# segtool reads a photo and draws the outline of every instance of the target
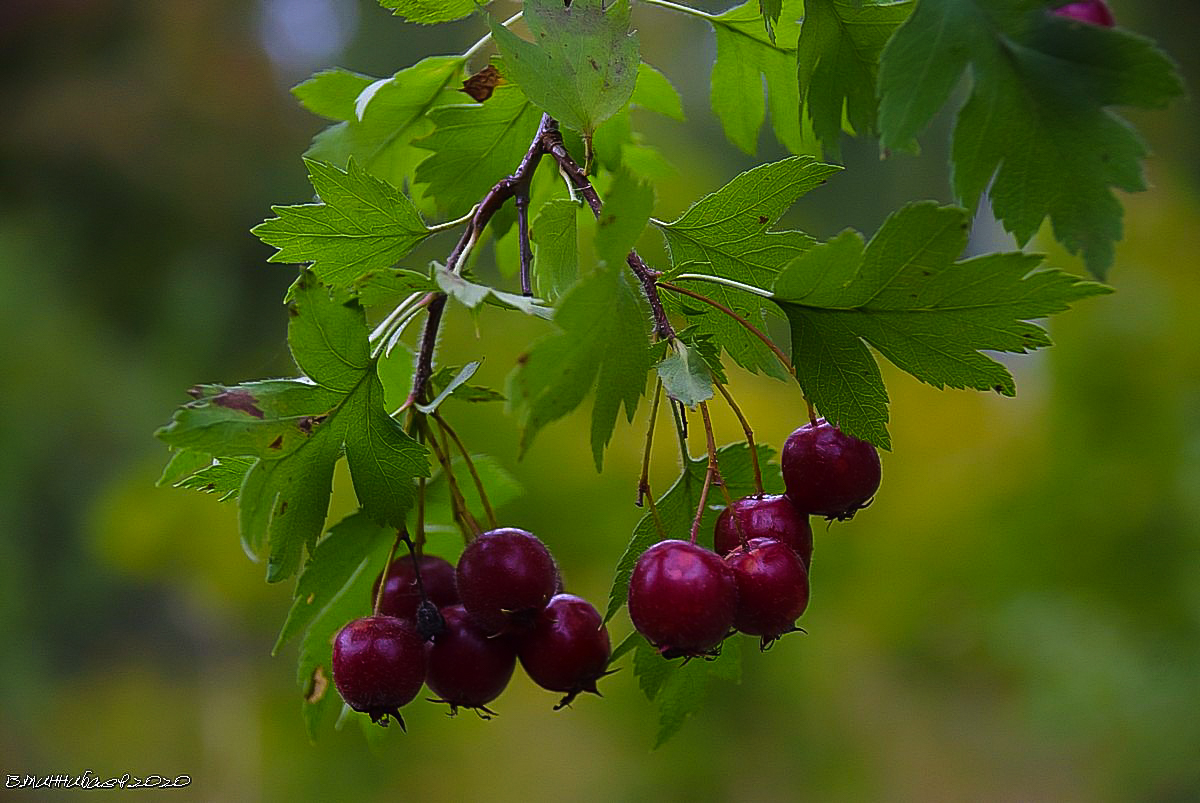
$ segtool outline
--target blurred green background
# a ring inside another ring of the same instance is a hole
[[[233,507],[193,493],[153,487],[166,452],[151,436],[196,381],[232,382],[290,373],[280,296],[295,272],[265,262],[271,251],[247,233],[272,205],[310,197],[299,155],[322,123],[297,107],[286,88],[328,65],[384,76],[430,53],[461,51],[484,31],[478,19],[430,29],[405,25],[366,0],[154,0],[6,0],[0,4],[0,107],[6,111],[0,175],[0,774],[190,774],[179,800],[299,800],[1192,801],[1200,799],[1200,245],[1200,129],[1193,104],[1133,116],[1152,148],[1150,192],[1127,198],[1127,234],[1111,279],[1119,291],[1054,320],[1055,349],[1010,361],[1021,391],[1016,399],[934,390],[890,372],[895,452],[884,456],[884,485],[869,512],[819,533],[806,635],[786,638],[765,656],[748,650],[741,685],[722,686],[675,740],[652,754],[655,714],[626,669],[565,712],[518,672],[489,723],[421,702],[408,707],[409,735],[393,732],[373,751],[355,726],[310,745],[300,719],[293,646],[274,659],[268,654],[291,598],[288,586],[268,587],[238,546]],[[644,418],[619,428],[604,476],[591,468],[585,410],[550,428],[518,464],[514,427],[499,409],[446,409],[472,447],[497,455],[528,490],[503,516],[538,533],[554,549],[574,590],[601,604],[638,511],[632,504]],[[644,119],[649,141],[667,151],[680,172],[658,185],[658,216],[667,219],[753,163],[726,143],[706,104],[713,38],[698,21],[636,9],[644,54],[682,89],[689,123]],[[870,233],[897,205],[918,198],[948,199],[944,118],[925,136],[926,156],[879,161],[873,142],[847,145],[847,172],[799,204],[785,221],[827,238],[849,224]],[[466,315],[451,316],[442,354],[460,362],[486,351],[485,374],[498,384],[540,324],[485,314],[479,338]],[[1200,5],[1113,0],[1121,23],[1159,39],[1194,80]],[[732,385],[763,441],[777,445],[805,418],[797,388],[737,373]],[[675,470],[670,438],[660,438],[654,481],[663,490]],[[985,220],[975,234],[988,247],[1007,247]],[[1082,270],[1046,240],[1054,265]],[[344,481],[336,492],[334,516],[351,505]],[[733,420],[721,416],[721,440],[741,437]],[[623,615],[613,624],[614,641],[629,629]],[[780,156],[767,135],[762,158]]]

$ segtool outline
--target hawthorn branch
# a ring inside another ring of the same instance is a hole
[[[542,138],[544,152],[555,159],[560,169],[571,181],[576,189],[584,199],[596,218],[600,218],[603,204],[585,171],[570,155],[565,146],[556,121],[550,120],[551,125],[544,130]],[[643,293],[649,303],[654,318],[656,336],[663,341],[675,338],[675,332],[667,316],[657,289],[657,280],[661,274],[648,266],[635,250],[631,250],[626,259],[628,265],[642,286]]]

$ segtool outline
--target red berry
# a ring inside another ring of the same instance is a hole
[[[781,541],[793,549],[799,556],[807,568],[810,564],[813,548],[813,535],[807,516],[797,511],[786,495],[760,495],[745,497],[735,501],[731,507],[727,507],[718,517],[714,532],[714,549],[720,555],[724,555],[743,544],[736,524],[741,526],[741,533],[747,541],[758,538],[769,538]]]
[[[738,591],[738,603],[733,626],[743,633],[762,636],[764,646],[781,635],[794,629],[794,622],[806,609],[810,593],[808,573],[798,555],[784,543],[771,539],[754,539],[745,547],[739,547],[725,556],[725,561],[732,568]]]
[[[788,497],[799,512],[846,520],[870,501],[880,484],[881,468],[878,453],[872,444],[845,434],[822,419],[795,430],[788,438],[781,454],[782,471]]]
[[[502,528],[481,534],[467,546],[459,560],[456,577],[461,603],[487,633],[520,632],[532,626],[537,614],[553,596],[559,581],[557,567],[551,555],[542,542],[528,532],[514,528]]]
[[[450,704],[452,712],[459,707],[478,709],[487,714],[486,704],[497,698],[507,685],[513,673],[516,661],[516,646],[508,637],[490,637],[482,630],[461,605],[444,607],[441,612],[445,625],[444,630],[434,637],[428,647],[428,670],[426,680],[428,687],[443,701]]]
[[[1054,10],[1055,14],[1091,24],[1106,27],[1115,27],[1115,20],[1111,11],[1103,0],[1085,0],[1081,2],[1074,2],[1061,6]]]
[[[386,725],[388,715],[393,716],[403,729],[404,725],[398,709],[414,699],[424,682],[426,671],[425,648],[412,623],[395,617],[376,615],[351,621],[336,636],[333,647],[332,666],[335,685],[346,703],[355,710],[369,714],[373,721]]]
[[[606,671],[611,649],[609,634],[598,611],[586,600],[572,594],[557,594],[539,614],[532,631],[522,637],[519,652],[519,659],[529,677],[541,687],[568,695],[555,708],[565,705],[581,692],[598,693],[596,682]]]
[[[639,557],[631,577],[628,599],[629,612],[635,628],[666,655],[695,655],[710,651],[725,638],[733,622],[737,599],[736,584],[731,570],[715,553],[681,540],[667,540],[654,545]]]
[[[393,561],[388,571],[379,613],[402,618],[414,618],[420,601],[412,556],[404,556]],[[422,555],[418,564],[423,588],[428,598],[439,608],[458,603],[458,596],[455,584],[455,567],[443,558],[430,555]],[[372,603],[378,591],[379,582],[377,577],[372,590]]]

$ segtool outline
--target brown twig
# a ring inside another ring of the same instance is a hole
[[[642,468],[638,486],[636,505],[641,508],[645,496],[650,493],[650,489],[648,476],[651,456],[653,438],[657,414],[661,398],[662,382],[661,377],[656,383],[648,424],[643,455]]]
[[[728,391],[723,384],[714,380],[713,384],[734,413],[741,425],[749,447],[753,470],[756,490],[760,496],[765,492],[762,480],[762,474],[752,429],[748,421]]]
[[[479,474],[467,448],[459,436],[438,411],[433,411],[432,416],[446,435],[454,442],[462,456],[475,485],[486,514],[491,529],[499,528],[498,521]]]

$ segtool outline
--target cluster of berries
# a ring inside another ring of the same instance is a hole
[[[501,528],[481,534],[467,546],[455,567],[441,558],[423,554],[415,564],[411,556],[394,561],[387,571],[378,614],[349,622],[336,636],[333,649],[333,681],[346,703],[384,725],[390,715],[404,727],[398,709],[415,698],[424,684],[453,711],[470,707],[485,716],[494,713],[485,707],[506,688],[518,660],[535,684],[566,695],[557,707],[567,704],[583,691],[596,693],[596,680],[606,672],[611,649],[609,636],[598,611],[582,597],[564,593],[558,568],[548,549],[533,535],[517,528]]]
[[[635,628],[667,657],[710,655],[732,631],[760,636],[763,649],[779,637],[795,630],[795,622],[808,606],[810,590],[808,574],[814,547],[809,514],[844,520],[869,503],[880,484],[881,470],[877,451],[870,443],[848,436],[822,419],[799,428],[788,437],[780,458],[786,494],[744,497],[722,512],[715,526],[713,551],[682,540],[663,540],[640,555],[630,581],[628,606]]]

